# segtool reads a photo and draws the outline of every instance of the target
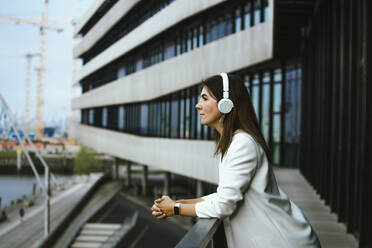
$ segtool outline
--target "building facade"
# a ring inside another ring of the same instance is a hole
[[[274,166],[298,167],[318,189],[317,183],[311,179],[319,176],[311,168],[311,149],[318,147],[312,140],[312,130],[318,135],[328,131],[319,126],[315,130],[309,121],[318,120],[317,114],[310,111],[313,100],[323,101],[322,92],[315,89],[315,82],[329,82],[326,76],[319,80],[311,75],[321,75],[319,65],[328,65],[334,58],[330,57],[318,58],[320,53],[332,52],[331,43],[327,41],[326,28],[322,26],[327,14],[322,12],[334,8],[321,0],[292,1],[276,0],[208,0],[198,1],[176,0],[97,0],[76,27],[76,35],[83,38],[74,48],[74,57],[82,59],[83,65],[74,77],[73,84],[82,88],[82,95],[72,100],[72,107],[81,113],[81,120],[71,130],[71,136],[96,150],[119,158],[209,183],[217,183],[217,159],[213,157],[214,146],[212,129],[200,125],[199,116],[195,108],[200,93],[202,80],[210,76],[224,72],[236,74],[242,77],[251,95],[263,134],[272,152]],[[328,171],[321,185],[329,185],[329,175],[333,173]],[[354,5],[351,0],[341,0],[342,4]],[[354,6],[367,5],[366,1],[360,0]],[[340,27],[348,26],[348,21],[343,21]],[[339,20],[346,20],[344,15],[338,15]],[[335,0],[330,2],[342,9]],[[351,81],[354,76],[347,74]],[[322,112],[322,117],[330,113]],[[328,25],[328,32],[333,28]],[[336,80],[333,87],[338,87]],[[337,40],[339,33],[333,39]],[[366,24],[365,29],[371,28]]]

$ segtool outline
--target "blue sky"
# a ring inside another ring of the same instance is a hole
[[[26,67],[26,58],[23,56],[28,53],[39,53],[39,31],[38,27],[26,24],[8,24],[0,23],[0,92],[19,119],[23,117],[25,105]],[[73,31],[74,29],[72,25],[59,25],[54,27],[60,27],[64,29],[60,34],[54,31],[47,31],[46,40],[46,70],[44,74],[44,125],[53,125],[68,117],[70,112],[71,90],[72,80],[72,63]],[[82,17],[87,9],[92,5],[95,0],[49,0],[48,19],[78,19]],[[44,0],[14,0],[12,1],[2,1],[1,6],[0,14],[4,14],[24,18],[40,18],[44,7]],[[36,97],[37,73],[35,69],[39,66],[39,58],[32,59],[30,102],[30,116],[31,120],[35,118],[36,108]],[[79,89],[75,87],[73,95],[78,95]]]

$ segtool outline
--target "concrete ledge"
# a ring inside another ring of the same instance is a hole
[[[265,22],[243,31],[229,35],[188,52],[169,59],[96,88],[85,93],[79,97],[72,100],[71,104],[73,109],[77,109],[142,101],[147,101],[194,85],[201,82],[202,79],[213,75],[218,74],[222,71],[231,72],[259,63],[272,59],[273,53],[273,45],[272,22]],[[94,66],[89,63],[83,67],[78,81],[98,69],[101,65]]]
[[[199,180],[216,184],[218,183],[218,157],[213,157],[214,147],[214,141],[178,139],[163,138],[145,137],[85,125],[73,124],[71,135],[82,143],[93,148],[98,152],[106,153],[115,157],[129,160],[133,162],[178,174]]]
[[[104,1],[105,0],[95,0],[88,10],[89,11],[86,11],[83,17],[78,20],[76,25],[75,27],[74,36],[76,36],[80,31],[83,27],[89,20],[94,14]]]
[[[81,55],[87,51],[112,28],[122,17],[126,15],[129,10],[136,4],[140,1],[138,0],[119,0],[116,4],[112,6],[109,10],[88,32],[79,43],[75,46],[73,50],[73,54],[77,57]],[[82,30],[81,29],[76,31]]]

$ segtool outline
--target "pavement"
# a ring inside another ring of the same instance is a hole
[[[18,212],[20,208],[15,206],[7,209],[7,220],[0,223],[0,248],[27,247],[37,247],[44,238],[44,205],[45,203],[43,195],[39,194],[33,200],[35,205],[25,208],[25,213],[22,223],[20,220]],[[90,188],[99,177],[98,175],[93,175],[90,177],[73,177],[73,179],[64,183],[63,187],[60,187],[60,190],[56,190],[52,192],[52,196],[50,202],[50,230],[52,230],[56,225],[82,197]]]

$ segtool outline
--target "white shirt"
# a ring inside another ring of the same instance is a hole
[[[316,234],[302,212],[287,196],[278,186],[273,172],[264,151],[254,139],[254,138],[244,131],[238,130],[234,135],[229,148],[223,159],[219,165],[219,181],[217,192],[203,197],[204,201],[197,203],[195,207],[197,216],[201,218],[216,218],[223,219],[227,242],[229,247],[262,247],[267,248],[276,247],[280,248],[321,247]]]

